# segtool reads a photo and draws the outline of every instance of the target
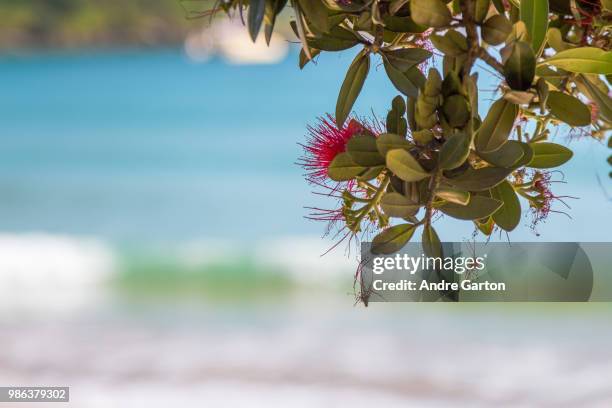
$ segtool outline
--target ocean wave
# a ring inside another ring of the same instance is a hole
[[[94,238],[38,233],[8,234],[0,234],[0,311],[12,311],[19,309],[71,310],[92,302],[99,298],[101,288],[111,277],[115,269],[115,255],[108,245]]]
[[[334,250],[328,251],[333,244],[328,240],[312,236],[289,236],[279,238],[266,240],[259,243],[255,250],[256,258],[260,263],[279,267],[285,269],[293,279],[300,283],[317,284],[324,284],[350,277],[355,271],[357,264],[355,253],[347,253],[342,245]]]
[[[295,288],[316,286],[337,289],[340,284],[344,287],[351,282],[357,264],[354,252],[349,256],[341,247],[324,255],[331,245],[330,241],[311,236],[287,236],[267,239],[247,244],[240,244],[230,240],[207,238],[163,245],[134,247],[118,245],[93,237],[31,233],[13,234],[0,234],[0,313],[22,310],[41,311],[74,311],[112,301],[108,296],[124,289],[143,294],[206,298],[212,295],[242,293],[246,291],[264,296],[280,294]]]

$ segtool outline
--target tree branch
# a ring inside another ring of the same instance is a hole
[[[504,69],[503,65],[483,48],[482,47],[478,47],[478,57],[502,75],[504,75]]]
[[[463,76],[465,77],[469,75],[477,57],[479,48],[478,35],[475,22],[473,18],[474,0],[465,0],[461,2],[461,8],[467,36],[468,48],[468,53],[467,60],[463,67]]]
[[[429,190],[429,195],[425,207],[426,212],[425,216],[423,220],[426,227],[430,226],[433,213],[433,203],[435,196],[435,191],[438,186],[441,173],[441,169],[440,171],[437,167],[434,171],[434,175],[430,179],[428,188]]]

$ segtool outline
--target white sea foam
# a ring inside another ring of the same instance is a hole
[[[40,233],[8,234],[0,234],[0,313],[9,314],[16,311],[46,312],[57,311],[73,311],[96,305],[105,300],[108,293],[108,283],[119,271],[117,257],[110,245],[96,238]],[[216,264],[230,264],[239,259],[249,259],[258,267],[284,273],[298,284],[326,286],[334,286],[340,279],[350,279],[356,268],[355,254],[348,256],[341,247],[322,256],[329,248],[330,242],[314,236],[288,236],[266,239],[250,245],[239,245],[230,240],[210,239],[195,240],[169,249],[170,258],[188,267]]]
[[[281,268],[289,272],[294,279],[302,283],[311,283],[323,284],[335,281],[341,278],[351,276],[355,271],[357,264],[354,252],[347,255],[343,245],[328,252],[333,243],[316,236],[289,236],[261,241],[256,248],[256,258],[260,263]]]
[[[223,239],[202,238],[185,243],[178,248],[178,256],[180,262],[187,266],[200,266],[215,263],[226,263],[233,260],[238,255],[242,255],[239,247],[238,249],[231,240]]]
[[[253,261],[256,266],[285,273],[299,284],[318,284],[323,285],[332,284],[343,278],[350,278],[355,271],[357,265],[355,249],[349,255],[345,250],[345,245],[328,252],[333,242],[317,236],[299,235],[273,237],[261,240],[249,245],[239,244],[230,240],[216,239],[209,238],[196,240],[180,245],[178,249],[178,261],[186,266],[204,266],[212,264],[228,264],[245,257]]]
[[[103,243],[93,238],[81,238],[41,233],[27,233],[25,234],[0,234],[0,310],[7,312],[18,310],[71,310],[96,301],[100,297],[104,283],[109,279],[114,270],[115,259],[111,249]]]

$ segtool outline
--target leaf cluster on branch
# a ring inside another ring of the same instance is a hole
[[[525,199],[536,222],[549,215],[552,201],[560,198],[551,193],[551,171],[571,159],[573,152],[563,145],[550,142],[552,128],[565,124],[568,132],[603,139],[612,127],[612,103],[609,86],[612,75],[611,31],[612,0],[289,0],[218,1],[215,8],[231,14],[246,12],[246,24],[253,41],[262,31],[269,42],[278,14],[287,6],[293,9],[292,27],[302,46],[298,65],[302,68],[322,52],[337,52],[356,47],[360,49],[347,71],[336,101],[335,114],[311,129],[302,163],[308,171],[307,179],[328,189],[328,194],[339,199],[341,207],[331,210],[314,209],[313,218],[339,223],[345,237],[374,231],[373,253],[391,253],[401,248],[420,228],[424,252],[435,257],[441,253],[441,242],[431,222],[438,213],[473,223],[482,234],[489,235],[497,228],[510,232],[518,226],[523,211],[519,197]],[[391,103],[385,123],[360,120],[352,115],[353,106],[366,82],[372,63],[382,62],[390,84],[401,93]],[[476,63],[499,79],[497,98],[482,117],[479,113],[479,78]],[[424,68],[432,57],[441,59],[441,68]]]

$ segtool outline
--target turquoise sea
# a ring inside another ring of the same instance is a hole
[[[191,62],[179,49],[151,51],[135,50],[4,56],[0,62],[0,232],[38,232],[93,236],[119,243],[180,242],[203,238],[226,239],[246,244],[264,238],[321,234],[325,226],[303,219],[305,205],[332,206],[336,203],[313,196],[295,162],[300,153],[306,125],[318,116],[334,110],[335,98],[353,52],[325,56],[302,71],[296,68],[297,50],[293,49],[288,59],[276,65],[233,66],[218,58],[202,64]],[[612,194],[612,182],[608,178],[607,149],[593,140],[572,141],[577,156],[562,169],[567,185],[557,184],[557,194],[577,196],[579,200],[568,200],[572,210],[563,209],[574,219],[555,213],[539,229],[539,238],[525,226],[510,234],[509,240],[609,241],[612,224],[612,204],[604,193]],[[375,64],[356,106],[357,114],[384,116],[388,102],[396,94],[379,65]],[[446,220],[437,223],[442,239],[459,240],[471,237],[472,227],[468,223]],[[556,138],[562,142],[570,129],[558,129]],[[482,105],[493,96],[490,92],[481,100]]]

